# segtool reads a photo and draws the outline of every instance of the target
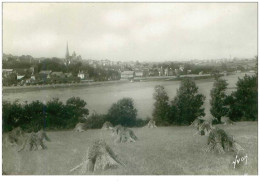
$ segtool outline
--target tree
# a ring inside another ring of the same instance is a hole
[[[257,120],[258,116],[258,80],[257,75],[250,76],[246,75],[245,75],[243,79],[239,78],[237,84],[236,83],[237,89],[237,90],[233,92],[232,93],[230,97],[228,97],[228,103],[230,106],[229,116],[231,120],[237,121],[241,120],[248,121],[253,121]]]
[[[22,105],[18,103],[18,100],[11,103],[12,102],[3,101],[2,110],[3,113],[2,118],[3,124],[2,122],[3,130],[4,131],[9,131],[16,127],[20,126],[23,122],[23,109]]]
[[[107,118],[107,116],[103,114],[92,113],[94,114],[92,114],[86,119],[85,126],[86,128],[95,129],[100,129],[106,120]]]
[[[170,111],[169,98],[163,86],[157,85],[159,86],[155,86],[155,91],[153,95],[153,97],[155,100],[153,112],[152,114],[153,118],[157,125],[168,125],[170,121],[169,119],[170,115]]]
[[[80,120],[81,122],[82,117],[87,117],[89,113],[89,111],[86,107],[87,103],[83,100],[78,97],[70,97],[66,102],[65,110],[66,114],[66,117],[70,120],[69,122],[71,126],[76,125]]]
[[[116,125],[120,124],[124,126],[134,126],[136,122],[137,110],[135,109],[133,99],[129,98],[124,98],[113,104],[109,110],[107,116],[108,120],[114,125]]]
[[[32,101],[31,103],[27,103],[24,105],[23,112],[23,119],[24,129],[30,131],[35,130],[33,131],[37,131],[45,127],[46,126],[45,123],[47,117],[46,116],[46,106],[41,102],[37,100],[38,101]]]
[[[64,116],[66,111],[64,109],[64,104],[57,98],[53,98],[52,100],[48,101],[45,108],[46,112],[46,127],[55,127],[55,128],[63,127],[66,125],[68,118],[67,120]],[[67,121],[64,121],[65,120]]]
[[[225,103],[226,102],[227,94],[226,96],[225,91],[226,89],[228,84],[227,81],[219,78],[216,78],[212,89],[210,93],[211,98],[210,102],[211,106],[210,111],[214,118],[215,117],[217,120],[219,124],[221,121],[221,117],[226,115],[228,113],[228,109]]]
[[[202,108],[205,98],[205,96],[201,94],[198,94],[198,88],[193,80],[189,79],[183,79],[181,83],[180,87],[177,91],[177,95],[172,102],[172,106],[175,110],[175,122],[178,124],[189,124],[197,118],[197,117],[205,115],[204,110],[204,108]]]
[[[16,85],[17,83],[17,75],[14,73],[11,74],[6,77],[3,77],[2,82],[3,80],[3,86],[7,86]]]

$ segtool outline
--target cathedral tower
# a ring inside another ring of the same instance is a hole
[[[68,65],[70,64],[70,57],[69,53],[68,42],[67,43],[66,51],[65,60],[65,64]]]

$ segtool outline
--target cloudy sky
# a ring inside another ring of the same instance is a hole
[[[9,54],[20,55],[27,54],[36,57],[65,57],[66,42],[68,41],[70,52],[74,51],[85,59],[105,59],[127,61],[131,60],[148,61],[182,60],[199,59],[210,59],[236,57],[254,57],[257,53],[257,3],[219,3],[215,4],[211,3],[196,3],[192,4],[184,3],[153,3],[76,3],[75,4],[65,3],[3,3],[3,52]]]

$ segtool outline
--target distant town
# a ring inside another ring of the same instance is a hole
[[[132,82],[155,78],[159,79],[170,78],[177,78],[190,76],[194,77],[212,76],[218,74],[224,76],[229,74],[245,72],[253,72],[257,71],[257,57],[253,58],[228,58],[213,60],[201,60],[179,61],[151,62],[127,61],[94,60],[88,59],[84,59],[79,55],[77,55],[75,51],[70,55],[68,43],[67,45],[64,58],[35,58],[29,55],[16,56],[9,54],[3,54],[2,61],[2,80],[3,86],[19,86],[42,85],[74,83],[95,82],[99,81],[128,80]]]

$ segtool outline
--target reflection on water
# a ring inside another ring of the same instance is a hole
[[[144,118],[148,116],[151,117],[154,102],[153,97],[154,87],[157,85],[163,85],[165,88],[171,100],[173,99],[179,86],[180,81],[152,81],[150,82],[138,82],[130,83],[130,82],[118,84],[109,84],[93,86],[89,86],[73,87],[42,89],[41,90],[36,88],[28,91],[20,90],[13,91],[3,92],[3,100],[13,101],[17,99],[20,101],[27,101],[29,102],[37,100],[42,101],[48,101],[54,98],[58,98],[64,102],[69,98],[73,96],[79,97],[87,102],[87,108],[92,112],[94,111],[98,113],[106,113],[110,106],[115,102],[120,99],[124,97],[130,97],[134,99],[135,105],[138,111],[138,116]],[[206,100],[204,105],[206,114],[209,114],[209,96],[213,83],[213,79],[209,79],[205,80],[200,80],[196,81],[197,85],[199,88],[199,92],[206,96]],[[234,87],[238,77],[238,75],[224,77],[229,83],[228,87]],[[244,74],[240,74],[241,77]]]

